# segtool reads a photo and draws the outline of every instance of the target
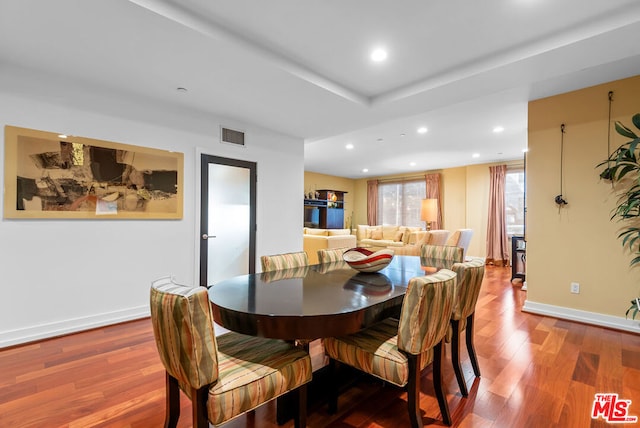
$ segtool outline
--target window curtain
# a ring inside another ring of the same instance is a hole
[[[431,226],[431,230],[441,229],[443,224],[442,219],[442,202],[440,188],[441,178],[441,174],[437,173],[432,174],[428,174],[425,176],[426,182],[426,199],[437,199],[437,219]]]
[[[509,262],[509,256],[508,241],[506,229],[505,208],[505,189],[506,173],[507,169],[506,165],[490,166],[490,181],[489,204],[487,234],[486,251],[487,255],[486,260],[487,264],[492,264],[498,266],[507,266]]]
[[[368,225],[377,225],[378,198],[378,180],[368,180],[367,183],[367,221]]]

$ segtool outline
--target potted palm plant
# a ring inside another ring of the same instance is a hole
[[[630,140],[622,144],[610,154],[608,158],[596,167],[603,168],[600,174],[601,178],[612,181],[620,192],[617,204],[612,213],[611,220],[623,221],[627,224],[617,237],[622,240],[622,245],[630,250],[635,255],[629,265],[640,264],[640,168],[639,151],[640,137],[631,129],[616,120],[615,125],[616,132]],[[637,298],[631,301],[631,305],[627,310],[625,315],[634,319],[640,310],[640,299]],[[631,117],[633,125],[640,131],[640,112]]]

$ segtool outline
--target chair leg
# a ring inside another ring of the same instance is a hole
[[[296,392],[296,396],[298,407],[298,411],[294,421],[294,428],[304,428],[308,425],[306,424],[307,412],[307,384],[304,384],[297,388]]]
[[[420,410],[420,363],[421,355],[406,354],[408,359],[408,371],[409,371],[407,388],[408,396],[408,410],[410,422],[412,428],[423,428],[422,416]]]
[[[338,362],[332,358],[329,358],[329,369],[328,404],[328,414],[335,414],[337,411],[337,406],[339,389],[337,371],[338,367]]]
[[[173,378],[168,372],[165,372],[166,378],[166,411],[164,428],[175,428],[179,419],[180,413],[180,393],[177,379]]]
[[[472,313],[467,319],[467,323],[465,331],[466,339],[466,343],[467,349],[476,378],[481,376],[481,375],[473,341],[473,332],[474,314]]]
[[[282,425],[286,423],[292,416],[291,412],[293,399],[290,392],[288,392],[276,398],[276,421],[278,425]]]
[[[434,388],[444,423],[449,427],[451,424],[451,418],[447,401],[445,389],[442,380],[442,362],[444,346],[443,345],[444,339],[434,347],[433,376]]]
[[[193,428],[209,428],[208,414],[207,407],[208,391],[208,387],[206,386],[198,389],[192,388],[191,392],[192,406],[192,412]]]
[[[452,364],[455,374],[462,396],[467,397],[468,393],[466,382],[462,373],[459,351],[460,351],[459,328],[459,320],[455,320],[451,319],[451,329],[452,333],[451,342],[451,358]]]

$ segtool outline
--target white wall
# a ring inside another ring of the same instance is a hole
[[[241,148],[219,143],[220,118],[210,118],[210,131],[187,131],[176,126],[170,127],[70,107],[46,100],[30,98],[14,93],[0,92],[0,121],[4,143],[4,125],[16,126],[183,152],[185,161],[184,188],[184,218],[180,220],[12,220],[3,218],[0,224],[0,270],[2,274],[0,298],[0,347],[6,346],[148,315],[148,296],[150,281],[158,277],[171,274],[181,281],[197,284],[197,232],[199,205],[199,171],[198,154],[203,153],[258,162],[257,255],[302,250],[301,219],[304,176],[302,140],[278,134],[246,124],[224,120],[223,125],[246,130],[247,147]],[[4,150],[0,154],[0,164],[4,166]],[[1,181],[4,189],[4,167]]]

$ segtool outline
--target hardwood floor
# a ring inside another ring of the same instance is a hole
[[[526,293],[510,283],[510,269],[488,267],[477,307],[475,337],[482,377],[475,379],[464,345],[461,358],[469,389],[468,398],[461,398],[450,363],[444,365],[444,376],[454,427],[610,427],[603,419],[591,420],[591,412],[595,393],[617,393],[620,399],[631,400],[629,415],[640,416],[640,339],[637,335],[520,312]],[[160,427],[164,419],[164,372],[158,357],[149,319],[145,319],[12,348],[0,351],[0,427]],[[308,427],[404,427],[409,425],[405,391],[362,376],[353,386],[340,395],[338,414],[328,415],[325,403],[310,404]],[[431,374],[428,369],[423,377],[421,406],[424,424],[443,426],[431,384]],[[274,402],[230,422],[225,427],[276,427]],[[184,396],[179,427],[191,426],[190,403]],[[321,364],[323,359],[321,348],[312,347],[314,364]],[[284,427],[293,427],[291,420]]]

